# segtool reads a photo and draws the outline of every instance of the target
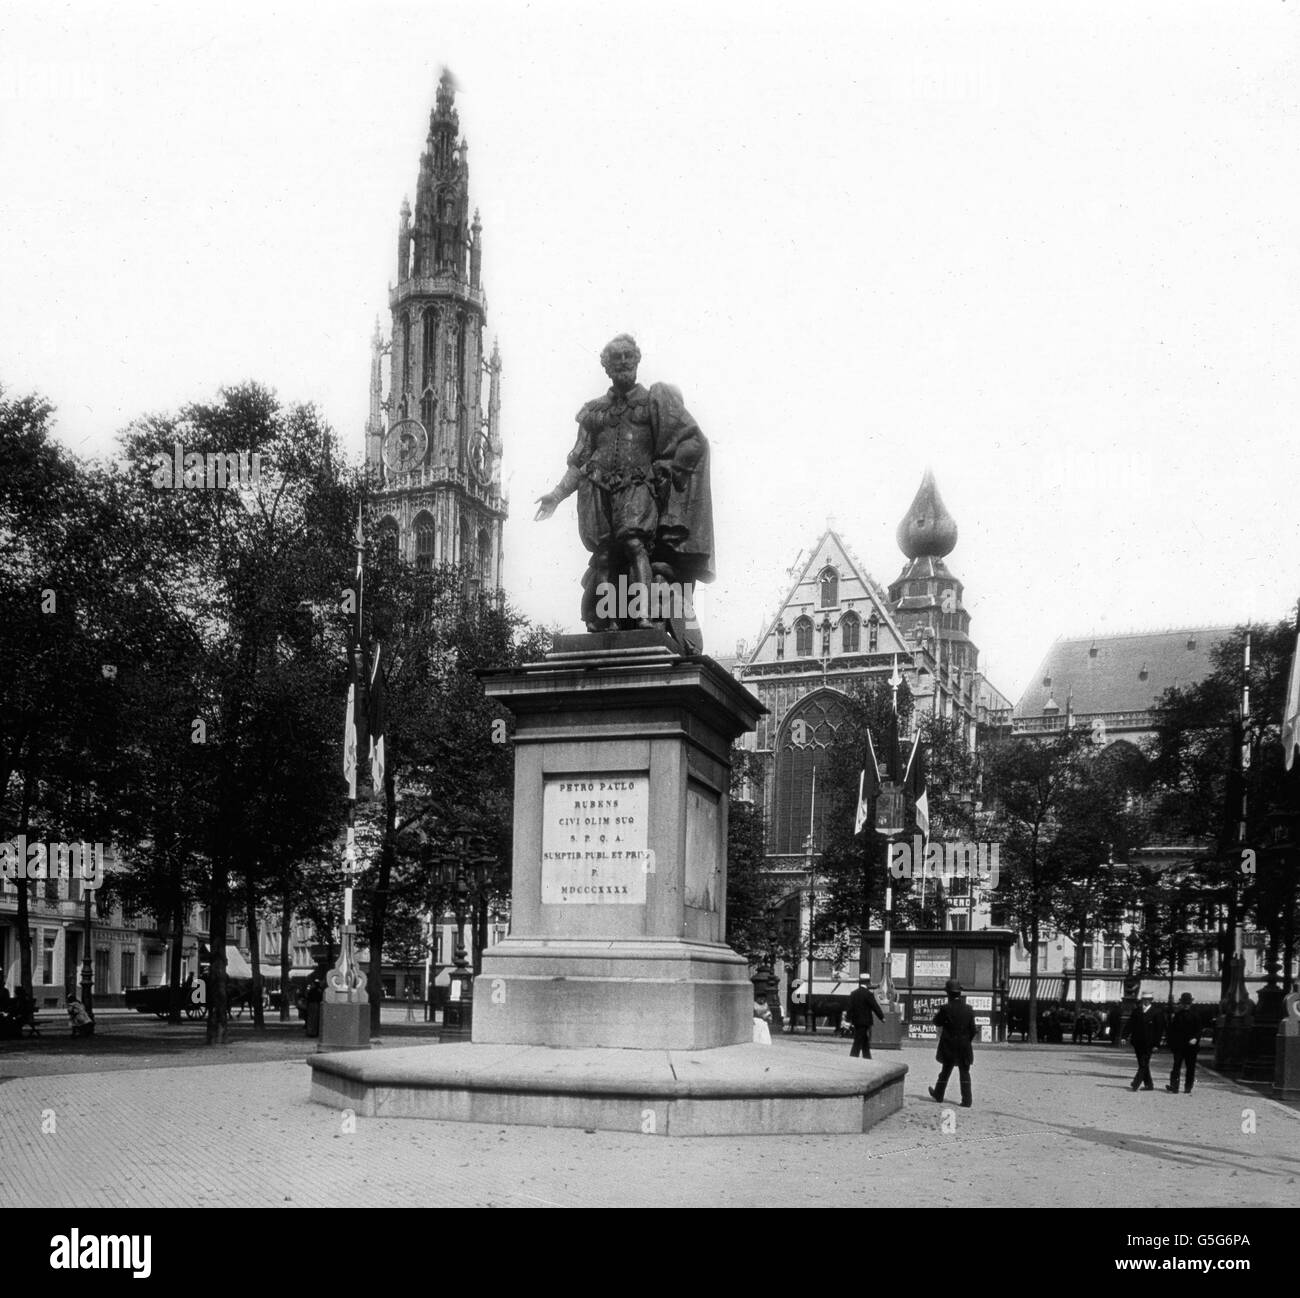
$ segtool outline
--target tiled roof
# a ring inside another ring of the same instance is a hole
[[[1016,717],[1042,716],[1050,698],[1063,716],[1068,700],[1075,715],[1145,710],[1170,687],[1186,687],[1204,679],[1213,672],[1212,648],[1233,633],[1232,627],[1202,627],[1058,640],[1052,645],[1036,674],[1013,710]]]

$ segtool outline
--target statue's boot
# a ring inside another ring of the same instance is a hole
[[[639,583],[647,599],[650,595],[653,579],[649,556],[644,547],[640,547],[634,550],[629,549],[629,561],[630,575],[635,582]],[[635,619],[636,629],[655,629],[656,625],[654,621],[646,617]]]

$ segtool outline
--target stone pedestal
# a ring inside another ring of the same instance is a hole
[[[474,1043],[696,1050],[751,1042],[753,993],[746,962],[725,945],[725,869],[730,746],[734,738],[753,728],[763,710],[757,700],[707,657],[681,657],[660,632],[643,631],[560,637],[548,659],[518,671],[486,675],[484,688],[517,718],[513,882],[510,936],[486,952],[474,988]]]
[[[313,1100],[364,1115],[577,1127],[670,1136],[793,1133],[861,1133],[903,1105],[904,1063],[861,1060],[787,1042],[764,1047],[752,1044],[754,993],[745,960],[725,945],[726,843],[731,741],[754,726],[763,711],[757,700],[708,658],[679,654],[663,633],[641,631],[560,638],[548,659],[516,671],[487,674],[484,688],[517,716],[511,934],[484,953],[481,973],[474,979],[472,1042],[311,1058]]]
[[[1282,1019],[1277,1032],[1273,1087],[1284,1098],[1300,1097],[1300,1023],[1294,1019]]]
[[[872,1049],[899,1050],[907,1034],[905,1025],[896,1007],[890,1006],[882,1006],[884,1018],[874,1024],[872,1034]]]
[[[368,1003],[323,1001],[320,1005],[320,1028],[318,1049],[322,1051],[332,1051],[370,1048],[370,1008]]]
[[[342,926],[339,958],[326,977],[326,985],[320,1007],[319,1050],[328,1051],[368,1049],[370,1042],[370,1009],[367,993],[367,979],[355,958],[355,926],[349,922]]]

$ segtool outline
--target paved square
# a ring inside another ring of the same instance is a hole
[[[904,1109],[861,1136],[680,1139],[548,1129],[357,1118],[355,1133],[345,1133],[343,1114],[308,1102],[307,1041],[293,1028],[258,1042],[248,1033],[215,1054],[193,1048],[148,1066],[106,1068],[85,1049],[40,1060],[38,1046],[0,1055],[0,1206],[66,1207],[155,1206],[647,1206],[651,1205],[746,1206],[1292,1206],[1300,1200],[1300,1112],[1204,1071],[1192,1095],[1129,1092],[1132,1056],[1104,1047],[985,1047],[976,1054],[973,1110],[933,1103],[925,1092],[936,1072],[931,1045],[907,1044],[901,1054],[909,1068]],[[784,1038],[772,1047],[780,1051],[848,1051],[846,1040]],[[32,1075],[32,1060],[70,1071]]]

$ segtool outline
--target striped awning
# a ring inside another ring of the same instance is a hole
[[[1039,1001],[1054,1000],[1063,1000],[1065,993],[1064,986],[1065,980],[1063,975],[1041,974],[1038,978],[1038,986],[1037,993]],[[1030,992],[1030,978],[1026,975],[1014,975],[1009,978],[1008,998],[1014,1000],[1028,1000]]]
[[[1123,996],[1123,976],[1104,976],[1085,971],[1082,983],[1083,1002],[1102,1003],[1121,1000]],[[1072,972],[1068,974],[1042,974],[1038,980],[1038,1001],[1043,1002],[1055,1000],[1073,1005],[1075,989],[1075,978]],[[1009,981],[1008,998],[1014,1000],[1029,1000],[1029,977],[1025,975],[1013,975]]]

